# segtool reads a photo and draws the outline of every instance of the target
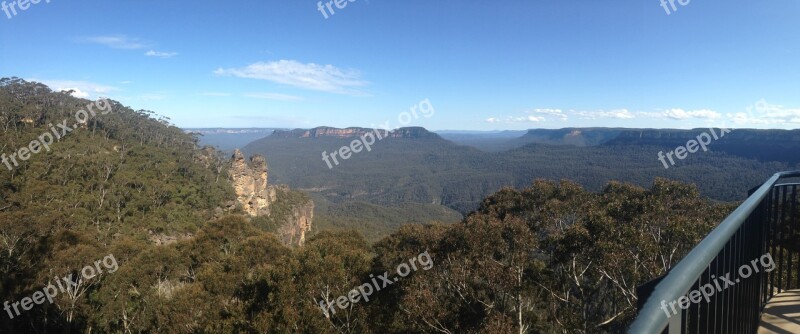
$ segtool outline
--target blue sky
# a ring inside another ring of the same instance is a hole
[[[42,0],[14,16],[0,11],[0,76],[14,76],[46,83],[55,89],[73,88],[80,97],[108,96],[136,109],[148,109],[167,116],[180,127],[260,127],[369,126],[390,120],[397,125],[397,116],[427,98],[436,109],[433,117],[414,119],[406,125],[435,129],[492,130],[602,126],[676,128],[715,126],[771,128],[797,128],[800,123],[800,6],[797,0],[750,1],[692,0],[668,14],[658,0],[591,1],[563,0],[539,1],[405,1],[355,0],[326,18],[313,1],[148,1]]]

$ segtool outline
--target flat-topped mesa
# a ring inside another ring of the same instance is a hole
[[[441,138],[436,134],[431,132],[421,127],[406,127],[388,131],[383,129],[374,129],[355,127],[343,128],[321,127],[310,129],[296,129],[287,131],[279,130],[274,131],[271,137],[282,138],[354,138],[363,136],[370,133],[380,132],[380,136],[386,138],[401,138],[412,139]]]
[[[389,132],[389,138],[399,138],[422,139],[432,138],[431,139],[441,138],[438,134],[431,132],[426,129],[422,127],[402,127]]]

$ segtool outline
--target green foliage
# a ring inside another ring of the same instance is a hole
[[[196,146],[196,139],[169,125],[166,119],[154,119],[152,112],[127,108],[111,100],[111,112],[104,115],[99,112],[83,127],[78,127],[50,145],[50,151],[43,150],[26,161],[17,158],[18,166],[9,172],[5,165],[0,166],[0,246],[3,281],[0,292],[5,300],[17,300],[38,290],[56,275],[65,275],[109,254],[109,250],[134,244],[141,250],[153,246],[146,242],[151,233],[181,234],[195,232],[211,218],[215,208],[224,200],[233,197],[232,187],[219,175],[225,171],[211,169],[196,162],[202,153]],[[44,85],[6,78],[0,80],[0,152],[9,156],[43,134],[51,131],[51,124],[74,124],[76,111],[83,110],[93,101],[74,98],[68,94],[53,92]],[[94,304],[103,284],[89,286],[85,296],[74,303],[61,295],[54,304],[35,308],[16,318],[13,326],[4,320],[0,328],[9,331],[15,326],[20,332],[37,331],[58,328],[87,328],[94,310],[103,304]]]
[[[410,224],[451,223],[460,221],[463,217],[458,213],[441,205],[413,203],[398,203],[391,205],[380,205],[357,201],[340,203],[332,203],[320,196],[314,196],[317,214],[314,219],[314,230],[319,231],[344,231],[355,230],[364,235],[369,242],[376,242],[397,231],[403,226]]]
[[[418,272],[398,289],[375,301],[375,317],[381,319],[377,328],[387,332],[518,332],[541,333],[554,332],[587,333],[624,331],[633,316],[636,303],[635,287],[666,272],[722,219],[733,208],[713,204],[700,197],[696,187],[672,181],[657,180],[649,190],[625,184],[611,183],[600,193],[591,193],[574,183],[539,181],[522,190],[504,189],[484,200],[479,210],[468,216],[463,223],[450,227],[406,228],[375,245],[377,271],[388,267],[412,253],[429,250],[436,264],[430,271]]]
[[[17,301],[43,288],[54,276],[65,276],[111,253],[118,261],[118,270],[81,285],[80,295],[59,294],[51,304],[38,305],[13,320],[0,316],[1,332],[170,333],[442,333],[589,333],[622,331],[632,318],[636,302],[635,287],[666,272],[733,208],[706,200],[695,185],[657,178],[648,190],[628,183],[607,182],[593,192],[573,182],[538,180],[523,189],[504,188],[483,199],[468,197],[443,201],[457,179],[476,175],[437,168],[445,163],[418,146],[408,155],[431,162],[435,174],[416,167],[399,178],[387,178],[374,185],[370,180],[384,175],[372,164],[372,174],[360,179],[360,186],[374,186],[373,201],[351,201],[366,196],[344,191],[340,202],[328,192],[322,224],[327,230],[311,236],[303,247],[286,248],[274,233],[276,226],[309,198],[300,193],[280,191],[271,217],[251,219],[233,214],[213,214],[218,204],[233,197],[231,188],[218,161],[199,150],[191,137],[161,121],[115,104],[114,112],[63,138],[50,152],[37,155],[12,172],[0,174],[0,290],[3,300]],[[30,83],[4,78],[0,83],[4,152],[26,144],[49,123],[61,120],[88,102]],[[318,302],[331,301],[385,272],[390,272],[425,251],[434,261],[427,271],[421,268],[364,301],[325,315]],[[478,209],[455,224],[406,224],[410,222],[426,223],[438,216],[458,217],[451,211],[436,211],[444,203],[462,203],[475,201]],[[152,234],[190,233],[189,237],[163,245],[155,245]],[[501,184],[476,178],[468,187],[471,197]],[[356,224],[376,231],[366,237],[347,228]],[[540,170],[571,164],[570,160],[556,154],[553,165]],[[355,172],[340,167],[339,176],[357,180]],[[443,189],[418,187],[418,176]],[[405,198],[443,199],[424,203],[398,200]],[[511,152],[509,159],[524,159],[524,152]],[[372,152],[380,158],[391,159],[386,153]],[[391,230],[391,235],[370,244]],[[606,160],[608,169],[617,165]],[[579,180],[590,174],[577,173]]]
[[[151,118],[150,112],[132,110],[112,101],[113,111],[105,116],[99,113],[88,124],[86,129],[76,129],[50,146],[52,151],[35,154],[27,161],[18,160],[21,165],[10,172],[3,166],[0,172],[1,196],[0,207],[11,206],[0,213],[3,219],[18,210],[37,213],[32,224],[60,225],[72,230],[82,231],[91,230],[98,231],[97,237],[107,241],[115,234],[131,235],[144,233],[148,230],[173,233],[192,232],[212,215],[213,208],[225,199],[233,197],[229,183],[218,182],[216,172],[193,162],[200,152],[195,145],[195,139],[185,134],[179,129]],[[74,122],[74,113],[85,108],[91,101],[73,98],[63,93],[54,93],[42,85],[3,79],[4,85],[0,87],[0,103],[4,130],[0,135],[0,140],[4,145],[0,151],[8,155],[49,130],[48,124],[56,124],[64,120]]]
[[[593,191],[601,191],[608,182],[619,181],[646,187],[658,176],[697,185],[704,196],[721,201],[734,201],[746,198],[748,190],[758,185],[777,171],[793,169],[793,160],[786,156],[786,162],[762,162],[716,150],[695,153],[666,170],[658,158],[658,152],[676,149],[672,141],[657,142],[649,141],[640,145],[628,144],[581,147],[562,145],[533,144],[502,152],[484,152],[437,138],[405,139],[387,139],[377,142],[370,151],[355,155],[330,169],[321,158],[321,151],[331,152],[349,143],[353,138],[292,138],[271,136],[249,144],[244,150],[252,154],[257,153],[270,157],[271,177],[296,189],[306,189],[315,199],[322,198],[335,204],[360,202],[390,207],[398,203],[412,203],[440,205],[465,215],[476,209],[483,198],[505,187],[525,187],[531,180],[541,178],[551,180],[570,179]],[[353,212],[351,216],[369,221],[370,217],[358,217],[360,212]],[[715,145],[726,148],[726,142],[721,138]],[[317,211],[322,216],[332,214],[323,208]],[[446,215],[433,220],[445,221]],[[739,140],[734,145],[743,145]]]
[[[267,232],[273,233],[277,233],[278,229],[292,219],[295,208],[301,207],[308,204],[311,200],[307,195],[301,192],[297,191],[281,189],[276,189],[276,201],[270,205],[270,216],[261,216],[253,218],[253,224],[258,227]]]

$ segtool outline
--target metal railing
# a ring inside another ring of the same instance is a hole
[[[669,333],[756,333],[763,308],[771,297],[785,290],[800,288],[800,218],[798,202],[799,183],[788,183],[789,179],[800,177],[800,171],[777,173],[756,190],[752,191],[750,197],[732,213],[664,276],[650,283],[652,292],[649,296],[639,295],[647,300],[630,328],[628,333]],[[757,264],[754,260],[762,259],[767,253],[774,260],[775,270],[760,270],[738,279],[742,267]],[[715,287],[713,296],[704,295],[699,302],[678,303],[668,304],[687,296],[684,300],[697,301],[686,295],[691,291],[699,291],[708,285]],[[731,284],[724,283],[727,287],[721,290],[720,280],[730,273]]]

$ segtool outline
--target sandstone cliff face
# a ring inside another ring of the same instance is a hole
[[[265,158],[257,155],[247,161],[241,151],[237,149],[234,153],[231,162],[229,173],[234,189],[237,198],[237,202],[242,205],[244,211],[251,216],[269,215],[269,206],[275,199],[275,190],[268,187],[268,170]]]
[[[307,231],[310,231],[313,218],[314,202],[310,201],[305,204],[292,209],[291,217],[288,219],[290,223],[284,225],[277,231],[280,238],[285,244],[292,245],[303,245],[305,241]]]
[[[276,186],[268,184],[268,167],[264,157],[256,155],[247,160],[238,148],[234,153],[230,162],[229,175],[234,188],[236,201],[250,217],[271,216],[271,206],[278,198],[278,192],[284,193],[289,191],[288,187],[280,185]],[[305,234],[311,229],[313,217],[314,203],[310,200],[306,203],[292,207],[290,215],[285,218],[285,222],[278,228],[277,233],[285,244],[301,246],[305,243]]]

